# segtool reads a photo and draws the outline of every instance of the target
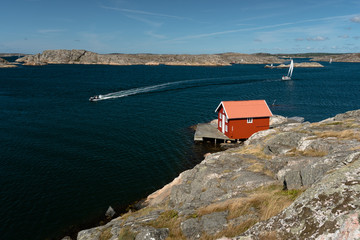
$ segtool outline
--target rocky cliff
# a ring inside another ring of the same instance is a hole
[[[203,161],[192,169],[183,172],[173,181],[147,198],[142,209],[135,212],[130,212],[109,222],[105,225],[79,232],[77,236],[77,240],[94,239],[219,239],[360,239],[359,217],[360,209],[360,110],[343,113],[317,123],[303,123],[291,121],[283,117],[273,117],[271,129],[254,134],[242,145],[225,151],[207,155]]]
[[[218,54],[187,55],[185,54],[99,54],[84,50],[47,50],[40,54],[28,55],[17,60],[19,62],[24,62],[24,65],[64,64],[94,64],[117,65],[161,65],[159,64],[170,65],[209,66],[225,66],[233,63],[252,64],[280,63],[283,62],[274,56],[254,54],[254,55],[234,53]]]

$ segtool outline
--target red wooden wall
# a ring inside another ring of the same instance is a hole
[[[228,137],[232,139],[247,139],[253,134],[259,131],[269,129],[269,123],[270,119],[269,117],[257,118],[253,118],[253,119],[252,123],[247,123],[247,118],[241,119],[231,119],[226,121],[225,119],[220,119],[220,115],[224,114],[223,110],[222,106],[218,112],[218,130],[222,132],[223,132],[222,126],[222,121],[225,121],[225,130],[224,134]],[[227,132],[226,129],[226,125],[227,127]]]

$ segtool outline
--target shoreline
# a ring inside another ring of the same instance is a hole
[[[113,220],[117,218],[121,217],[130,212],[135,212],[147,207],[146,201],[152,194],[166,186],[166,185],[161,187],[154,192],[146,193],[142,198],[121,206],[111,206],[115,210],[116,214],[110,218],[105,217],[105,211],[94,216],[89,219],[84,219],[81,223],[70,225],[63,229],[61,229],[52,235],[47,238],[49,239],[62,239],[69,240],[65,237],[69,237],[73,240],[77,239],[77,236],[79,232],[85,229],[91,229],[91,228],[104,226]],[[197,152],[193,151],[194,165],[187,169],[180,172],[179,175],[183,172],[191,169],[197,165],[204,160],[205,155],[211,153],[216,153],[221,152],[227,150],[219,146],[222,144],[206,143],[208,142],[198,143],[194,142],[193,145],[201,146],[202,155]],[[191,125],[189,128],[190,131],[195,132]],[[105,206],[104,205],[104,209],[108,207],[110,206]]]
[[[192,55],[188,54],[120,54],[116,53],[110,54],[100,54],[85,50],[79,50],[75,49],[71,50],[61,49],[56,50],[46,50],[41,53],[25,56],[16,60],[16,62],[21,62],[25,65],[34,66],[40,66],[50,64],[65,64],[110,65],[123,66],[136,65],[157,66],[161,65],[174,66],[230,66],[234,64],[283,64],[286,60],[283,55],[275,54],[254,54],[232,53],[206,54],[196,54]],[[303,63],[298,67],[320,67],[322,66],[312,61],[329,61],[330,58],[332,62],[360,62],[360,54],[355,54],[329,55],[319,57],[317,56],[308,56],[311,61],[305,64]],[[289,55],[289,57],[297,58],[302,56],[294,55]]]
[[[296,237],[327,238],[330,230],[337,232],[336,237],[341,238],[343,226],[353,217],[353,210],[360,206],[360,200],[348,198],[354,194],[360,195],[357,184],[352,184],[360,168],[360,139],[358,134],[360,123],[360,110],[346,112],[318,122],[294,122],[280,116],[270,129],[253,134],[242,146],[207,155],[200,163],[188,170],[183,171],[171,182],[148,196],[146,206],[135,212],[128,212],[104,225],[80,231],[76,240],[111,239],[129,236],[133,239],[149,239],[145,236],[157,239],[196,239],[206,235],[211,239],[256,239],[267,233],[278,239],[290,239]],[[268,216],[260,215],[265,207],[275,210]],[[281,198],[281,208],[275,208],[271,203],[279,205],[280,203],[267,202]],[[342,217],[334,216],[334,210],[339,211]],[[244,211],[237,211],[242,205],[247,206]],[[356,234],[357,229],[349,229],[351,234]],[[345,200],[349,208],[341,207]],[[320,213],[325,217],[320,219],[316,218]],[[330,218],[333,224],[325,225]],[[326,226],[319,229],[313,226]]]
[[[104,213],[86,221],[83,223],[78,225],[70,226],[62,231],[57,237],[64,238],[65,240],[69,240],[65,237],[69,237],[74,240],[78,238],[77,237],[79,232],[85,229],[90,229],[104,226],[114,220],[122,217],[127,214],[141,210],[151,205],[155,205],[161,202],[164,198],[163,196],[169,195],[169,191],[173,185],[176,185],[180,178],[181,174],[189,170],[191,170],[205,160],[206,157],[212,154],[217,153],[222,153],[232,148],[241,146],[243,143],[243,141],[241,145],[237,143],[217,143],[209,141],[202,142],[194,142],[193,145],[202,146],[203,153],[202,156],[198,155],[197,157],[198,161],[195,165],[181,172],[170,182],[161,187],[153,192],[147,194],[142,198],[131,203],[120,207],[114,207],[116,214],[111,218],[107,218]],[[287,119],[292,122],[291,118],[287,118],[277,115],[273,115],[277,117],[273,119],[272,125],[276,126],[280,124]],[[195,134],[197,124],[187,128],[194,134]],[[194,151],[193,153],[195,156],[196,154]]]

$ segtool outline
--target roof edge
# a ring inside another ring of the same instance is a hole
[[[215,112],[218,112],[220,108],[221,105],[223,108],[227,119],[229,119],[229,118],[224,105],[223,102],[222,100],[216,109]]]

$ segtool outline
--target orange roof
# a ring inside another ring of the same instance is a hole
[[[245,101],[222,101],[219,105],[215,111],[215,112],[219,111],[221,106],[224,108],[224,111],[228,119],[247,118],[268,117],[272,116],[272,113],[267,104],[265,100],[249,100]]]

